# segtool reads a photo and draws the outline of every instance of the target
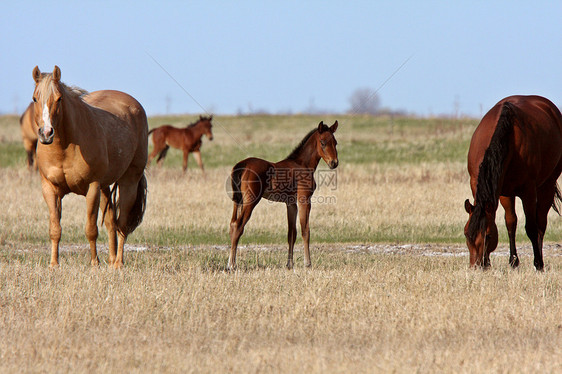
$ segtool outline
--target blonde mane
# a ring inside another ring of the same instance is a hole
[[[51,73],[41,73],[42,79],[37,85],[37,91],[39,95],[43,98],[49,97],[55,93],[55,84]],[[65,94],[82,100],[85,95],[90,93],[86,90],[77,86],[69,86],[62,82],[59,81],[60,87],[63,91],[63,95]]]

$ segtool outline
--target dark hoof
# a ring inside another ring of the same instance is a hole
[[[512,256],[514,257],[510,257],[509,264],[510,264],[512,268],[517,268],[519,265],[519,258],[516,256]]]

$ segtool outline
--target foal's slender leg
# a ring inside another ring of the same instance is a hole
[[[233,211],[233,219],[230,225],[231,249],[227,269],[230,270],[234,270],[236,266],[236,255],[238,242],[244,231],[244,228],[251,216],[253,210],[257,204],[258,201],[248,204],[239,205],[235,203],[234,206],[234,210],[239,210],[237,214]],[[235,218],[235,213],[237,216]]]
[[[194,151],[193,154],[195,158],[197,163],[201,170],[204,175],[205,173],[204,168],[202,160],[200,151]]]
[[[86,196],[86,200],[87,212],[85,232],[90,245],[91,261],[91,265],[95,266],[99,265],[99,260],[97,254],[96,242],[98,235],[98,229],[97,224],[98,212],[100,204],[100,186],[99,182],[92,182],[89,186]]]
[[[183,172],[185,173],[187,171],[188,163],[188,158],[189,152],[188,150],[184,150],[183,153],[183,163],[182,168],[183,166]]]
[[[532,243],[534,255],[534,264],[536,269],[540,271],[544,268],[542,249],[542,240],[539,240],[539,232],[537,222],[537,190],[533,187],[528,190],[522,198],[526,221],[525,227],[527,235]]]
[[[59,265],[59,245],[61,237],[62,229],[60,224],[62,208],[62,197],[57,194],[52,184],[43,178],[42,179],[42,191],[44,199],[48,207],[50,219],[49,224],[49,234],[51,242],[51,254],[50,267],[55,267]]]
[[[109,254],[108,263],[109,266],[113,265],[115,261],[117,250],[117,229],[115,219],[115,213],[113,205],[111,202],[111,195],[109,187],[106,187],[101,190],[100,203],[100,209],[105,215],[103,219],[108,233],[108,250]]]
[[[311,264],[311,261],[309,245],[310,234],[309,223],[309,218],[311,206],[309,199],[301,202],[299,198],[299,215],[301,227],[301,232],[303,239],[304,244],[305,266],[310,268]]]
[[[516,243],[515,238],[516,240],[517,217],[515,209],[515,196],[508,197],[500,196],[500,202],[503,207],[505,211],[505,221],[508,234],[510,247],[510,251],[509,264],[514,268],[518,267],[519,263],[519,259],[517,254]]]
[[[297,235],[296,220],[298,209],[296,204],[287,204],[288,228],[288,243],[289,247],[288,252],[288,261],[286,266],[289,270],[293,268],[293,250]]]

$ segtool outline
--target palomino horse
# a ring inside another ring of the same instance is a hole
[[[236,265],[236,257],[237,245],[252,212],[262,197],[271,201],[282,202],[287,205],[288,227],[288,242],[289,246],[287,268],[291,269],[293,265],[293,250],[297,235],[296,222],[297,212],[299,212],[301,231],[304,243],[305,266],[310,268],[311,264],[309,245],[309,216],[311,208],[311,199],[316,187],[314,173],[321,158],[333,169],[338,166],[338,159],[336,147],[337,143],[334,134],[338,126],[337,120],[330,128],[321,122],[317,127],[307,134],[301,142],[287,158],[276,163],[257,158],[248,158],[236,164],[231,172],[231,182],[233,194],[234,207],[230,227],[231,249],[228,264],[228,269],[234,269]]]
[[[148,165],[158,153],[157,164],[161,165],[168,151],[170,146],[183,150],[183,171],[186,172],[188,163],[188,157],[189,153],[193,153],[197,162],[204,174],[204,169],[201,157],[200,149],[202,144],[202,136],[205,134],[209,140],[213,141],[212,126],[212,115],[208,117],[200,116],[198,121],[189,125],[185,128],[176,128],[170,125],[164,125],[149,131],[149,135],[153,133],[154,150],[150,153],[148,160]]]
[[[464,230],[470,254],[470,266],[490,266],[489,254],[497,247],[498,233],[495,221],[498,198],[505,210],[505,218],[510,244],[510,253],[509,262],[515,269],[519,264],[515,243],[517,220],[515,209],[515,196],[521,197],[526,220],[525,229],[533,247],[535,268],[540,271],[544,268],[542,249],[543,239],[547,225],[547,215],[551,206],[559,213],[555,200],[560,201],[561,196],[557,186],[557,180],[562,170],[562,116],[557,107],[547,99],[539,96],[511,96],[500,101],[486,114],[473,134],[468,155],[468,169],[470,176],[470,183],[474,199],[474,207],[467,198],[465,205],[469,218]]]
[[[42,189],[50,214],[51,266],[57,266],[61,228],[60,223],[63,197],[70,192],[86,196],[87,205],[86,236],[89,241],[92,265],[99,265],[96,247],[98,209],[102,210],[109,239],[109,265],[118,268],[122,267],[124,244],[128,235],[139,225],[143,218],[146,200],[146,180],[144,174],[148,151],[147,140],[148,124],[144,109],[134,98],[122,92],[108,90],[98,91],[85,95],[67,86],[60,81],[62,71],[56,66],[51,74],[41,73],[37,66],[32,72],[36,84],[33,96],[35,121],[39,127],[38,134],[37,161],[42,180]]]
[[[34,122],[34,104],[32,101],[27,108],[20,118],[20,127],[22,135],[23,144],[27,154],[27,163],[29,170],[33,169],[37,170],[37,165],[35,162],[36,150],[38,139],[36,126]]]

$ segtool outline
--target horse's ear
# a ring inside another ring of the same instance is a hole
[[[61,77],[61,73],[60,68],[56,65],[54,66],[53,75],[52,73],[53,79],[57,82],[59,82]]]
[[[209,118],[209,120],[212,120],[213,116],[212,113]]]
[[[201,114],[199,118],[201,120],[203,120],[203,116]]]
[[[466,199],[465,202],[465,209],[468,214],[471,214],[473,212],[474,208],[474,207],[469,201],[469,199]]]
[[[338,125],[338,121],[336,120],[335,122],[329,129],[332,134],[335,133],[336,129],[337,131]]]
[[[321,134],[324,130],[324,125],[323,121],[321,121],[318,126],[318,132]]]
[[[41,75],[41,73],[38,67],[39,66],[35,66],[35,68],[33,70],[32,75],[35,82],[38,83],[40,79]]]

